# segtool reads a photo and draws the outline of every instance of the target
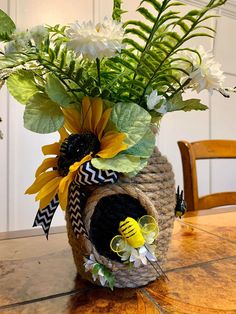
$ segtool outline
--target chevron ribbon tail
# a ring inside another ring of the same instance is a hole
[[[90,161],[88,161],[81,165],[74,180],[70,186],[70,191],[68,203],[69,205],[69,213],[73,229],[76,236],[78,238],[80,234],[81,234],[88,238],[88,235],[85,228],[82,218],[82,212],[84,205],[83,203],[84,197],[81,187],[88,185],[99,185],[109,183],[115,183],[118,179],[117,173],[113,171],[109,170],[103,170],[93,167]]]
[[[83,222],[82,217],[82,212],[84,197],[85,197],[83,192],[81,191],[79,186],[74,182],[72,182],[70,186],[69,203],[68,201],[69,213],[73,230],[77,238],[79,238],[80,233],[81,234],[88,238],[88,235]]]
[[[49,205],[42,209],[39,209],[36,215],[33,225],[33,227],[40,226],[41,226],[45,234],[47,239],[48,239],[48,236],[50,228],[51,223],[56,210],[59,204],[59,200],[57,194],[51,201]]]

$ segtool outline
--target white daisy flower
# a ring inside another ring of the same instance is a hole
[[[222,87],[225,77],[221,69],[220,70],[221,65],[215,61],[211,53],[207,52],[203,47],[204,46],[200,46],[196,50],[198,51],[201,57],[201,61],[197,54],[193,52],[186,51],[181,54],[184,58],[192,63],[192,66],[186,62],[181,62],[181,66],[185,67],[185,71],[189,72],[189,76],[191,80],[188,86],[193,88],[192,89],[197,91],[198,93],[205,89],[212,93],[214,89],[217,89]]]
[[[5,50],[5,54],[9,54],[13,53],[20,52],[23,50],[27,50],[29,47],[29,45],[30,35],[28,31],[24,31],[20,32],[21,31],[15,31],[12,36],[12,40],[7,43],[4,48]]]
[[[75,52],[77,56],[82,55],[84,59],[85,57],[91,60],[96,58],[101,59],[104,57],[112,57],[116,55],[123,47],[122,42],[124,34],[124,31],[121,23],[105,18],[103,22],[98,24],[95,26],[91,21],[86,23],[79,24],[78,22],[71,24],[69,28],[66,33],[69,39],[67,46]]]
[[[102,286],[104,286],[106,284],[107,280],[106,276],[104,274],[102,267],[102,265],[97,262],[93,254],[90,254],[89,258],[84,258],[85,263],[84,264],[85,270],[86,272],[89,271],[92,273],[92,277],[94,281],[99,280]],[[100,267],[98,271],[97,272],[93,272],[93,268],[96,266],[98,266]]]
[[[155,261],[157,260],[155,254],[155,245],[153,245],[145,244],[145,245],[141,247],[136,249],[130,246],[126,248],[122,255],[121,260],[124,261],[132,263],[134,267],[138,268],[139,267],[142,265],[147,265],[148,261]]]
[[[36,45],[38,45],[46,38],[48,34],[48,30],[42,25],[39,25],[34,27],[30,30],[30,34]]]
[[[158,91],[157,90],[153,90],[149,95],[146,95],[147,103],[147,108],[150,110],[154,110],[159,113],[163,114],[167,112],[166,99],[163,95],[158,95]]]
[[[93,268],[97,263],[93,254],[90,254],[89,258],[84,257],[84,261],[85,261],[84,265],[86,273],[87,271],[91,271]]]

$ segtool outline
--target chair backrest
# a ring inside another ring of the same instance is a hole
[[[184,192],[184,197],[187,204],[187,210],[190,211],[194,210],[207,209],[220,206],[231,205],[236,205],[236,192],[227,192],[215,193],[199,197],[198,190],[198,185],[196,164],[196,160],[203,159],[236,158],[236,141],[232,140],[203,140],[199,141],[190,143],[186,141],[179,141],[178,144],[181,154],[183,170]]]

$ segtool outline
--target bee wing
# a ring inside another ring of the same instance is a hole
[[[140,226],[141,230],[144,235],[147,234],[154,233],[154,237],[156,238],[158,236],[159,232],[158,224],[157,223],[154,217],[153,217],[149,215],[145,215],[141,217],[138,222]]]
[[[113,237],[110,243],[110,246],[111,250],[119,255],[119,253],[123,252],[125,249],[127,244],[123,237],[120,235],[116,235],[118,236]]]

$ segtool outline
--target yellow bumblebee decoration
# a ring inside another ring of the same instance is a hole
[[[113,237],[110,243],[111,250],[116,253],[120,256],[122,256],[123,252],[127,250],[127,246],[130,246],[136,249],[141,247],[145,245],[145,243],[150,244],[157,238],[159,233],[159,229],[156,220],[151,215],[146,215],[141,217],[138,221],[128,216],[125,220],[120,222],[119,227],[119,231],[121,235],[116,235],[118,236]]]

